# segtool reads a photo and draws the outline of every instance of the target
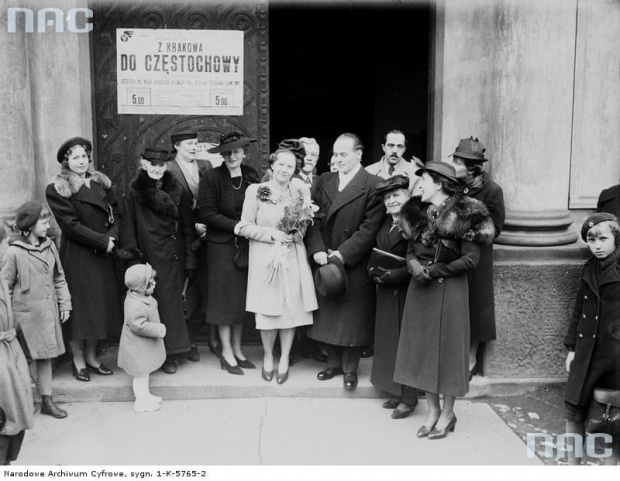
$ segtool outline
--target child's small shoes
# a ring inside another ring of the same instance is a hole
[[[154,400],[149,398],[141,398],[135,400],[134,407],[134,411],[139,413],[144,412],[152,412],[156,411],[160,409],[160,404]]]

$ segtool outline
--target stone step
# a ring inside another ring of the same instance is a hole
[[[385,398],[385,394],[375,388],[370,382],[372,358],[361,359],[358,371],[359,384],[355,390],[346,391],[343,387],[341,375],[327,381],[317,381],[316,374],[326,366],[314,360],[300,358],[290,369],[289,379],[279,386],[274,379],[268,383],[261,378],[262,348],[258,346],[246,346],[244,351],[249,360],[256,365],[257,369],[244,369],[244,375],[232,375],[221,369],[218,358],[205,346],[199,345],[201,360],[196,363],[184,360],[179,363],[177,373],[170,375],[160,370],[151,375],[150,384],[152,393],[169,400],[277,397],[312,398]],[[133,401],[132,378],[116,365],[118,346],[106,347],[99,359],[114,371],[114,376],[101,376],[91,373],[91,382],[79,382],[72,377],[70,362],[65,362],[54,371],[53,387],[55,400],[62,402]],[[501,379],[476,376],[470,384],[470,391],[465,398],[520,395],[534,390],[542,384],[549,384],[566,381],[559,379]]]

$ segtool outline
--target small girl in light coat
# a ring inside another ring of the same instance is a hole
[[[155,288],[155,282],[156,271],[148,264],[137,264],[128,268],[125,274],[125,283],[128,289],[124,305],[124,324],[121,336],[118,359],[118,365],[133,377],[133,389],[136,400],[134,406],[135,412],[149,412],[158,410],[162,401],[162,397],[154,396],[149,392],[149,375],[161,367],[166,358],[166,354],[163,339],[166,334],[166,326],[161,323],[158,311],[158,303],[152,295]]]
[[[33,359],[36,360],[37,375],[41,397],[41,413],[60,419],[67,417],[67,412],[56,405],[52,398],[52,367],[51,360],[65,352],[60,323],[68,320],[72,307],[71,298],[55,244],[46,235],[49,228],[50,210],[38,201],[28,201],[17,209],[15,224],[21,235],[12,241],[2,264],[2,277],[7,283],[12,300],[15,323],[21,325]]]

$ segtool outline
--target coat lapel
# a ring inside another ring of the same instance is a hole
[[[327,215],[327,221],[340,209],[347,204],[364,195],[364,184],[365,180],[368,175],[364,168],[362,167],[341,192],[338,192],[339,179],[338,174],[334,174],[335,188],[336,194]]]
[[[182,186],[187,195],[191,198],[193,198],[193,195],[185,178],[181,169],[174,159],[169,162],[169,170],[172,175],[177,179]]]
[[[100,195],[103,189],[100,185],[95,182],[91,180],[90,188],[84,185],[81,186],[76,195],[76,199],[81,202],[90,204],[98,207],[107,213],[109,212],[108,206],[104,200],[104,196]]]

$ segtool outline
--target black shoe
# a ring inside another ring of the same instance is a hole
[[[164,362],[161,369],[167,374],[173,374],[177,372],[177,364],[176,359],[170,356],[168,356]]]
[[[236,359],[239,366],[244,369],[255,369],[256,367],[252,362],[247,359],[241,359],[236,356],[235,355],[235,359]]]
[[[192,344],[191,349],[186,358],[190,361],[193,362],[199,362],[200,360],[200,356],[197,345],[196,344]]]
[[[106,364],[100,363],[98,367],[94,367],[87,362],[86,363],[87,371],[95,373],[99,375],[112,375],[114,372],[105,365]]]
[[[382,408],[387,409],[392,409],[392,410],[397,408],[401,401],[397,399],[391,399],[386,401],[382,404]]]
[[[480,371],[480,365],[477,361],[473,368],[469,371],[469,381],[472,381],[473,376],[479,373]]]
[[[345,373],[344,376],[344,381],[343,379],[344,387],[345,389],[350,390],[354,389],[357,385],[358,381],[357,374],[355,373]]]
[[[66,418],[69,415],[66,411],[58,407],[53,401],[51,396],[47,395],[41,395],[41,414],[49,415],[55,418],[60,419]]]
[[[238,365],[233,366],[226,361],[224,357],[225,356],[220,356],[220,365],[222,370],[226,369],[228,373],[236,375],[244,375],[244,373],[240,366]]]
[[[442,429],[438,429],[434,428],[429,432],[428,437],[430,440],[437,439],[441,439],[446,437],[449,432],[455,432],[455,427],[457,419],[455,414],[450,421],[446,426],[446,427]]]
[[[373,347],[369,346],[365,346],[361,349],[360,353],[360,357],[363,358],[368,358],[373,356],[374,355],[374,351]]]
[[[84,382],[89,382],[90,380],[90,376],[87,368],[83,368],[78,370],[73,362],[72,363],[72,373],[76,380]]]
[[[320,371],[317,375],[317,379],[322,381],[331,379],[337,375],[343,374],[343,372],[341,368],[327,368],[327,369]]]
[[[402,404],[405,404],[410,409],[406,410],[402,410],[398,409],[398,407],[394,409],[394,410],[391,414],[391,418],[396,420],[398,419],[402,419],[406,418],[411,414],[413,413],[417,405],[417,403],[414,405],[409,405],[405,403]]]

